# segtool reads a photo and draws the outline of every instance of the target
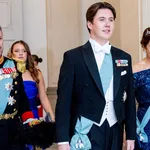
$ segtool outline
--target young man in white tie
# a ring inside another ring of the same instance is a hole
[[[134,150],[134,143],[136,132],[136,111],[133,87],[133,82],[131,62],[131,56],[123,51],[110,45],[109,40],[112,35],[114,28],[114,24],[116,16],[116,12],[113,6],[106,2],[97,2],[89,7],[86,14],[87,27],[89,31],[90,36],[89,40],[86,44],[71,50],[65,52],[63,62],[61,66],[58,85],[58,96],[56,108],[56,137],[58,144],[58,150],[70,150],[81,149],[90,150],[88,149],[97,150],[122,150],[124,126],[125,126],[127,142],[127,150]]]

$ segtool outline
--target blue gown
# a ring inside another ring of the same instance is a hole
[[[24,88],[27,96],[29,100],[30,108],[32,110],[34,117],[34,118],[39,119],[37,104],[38,99],[39,100],[37,96],[38,96],[38,89],[35,81],[23,81],[24,85]],[[26,146],[26,150],[34,150],[34,146],[27,144]]]
[[[139,104],[137,112],[137,120],[141,123],[146,113],[147,112],[150,105],[150,69],[146,69],[148,70],[142,70],[144,71],[137,72],[133,74],[134,80],[135,96],[138,103]],[[147,138],[148,138],[148,140],[147,142],[143,142],[143,141],[139,139],[139,135],[137,131],[137,140],[139,144],[138,145],[140,146],[141,150],[150,150],[150,115],[148,112],[147,119],[147,123],[145,123],[144,128],[143,128]]]
[[[35,118],[39,119],[38,111],[37,104],[38,99],[39,101],[38,96],[38,89],[35,81],[23,81],[26,94],[29,100],[30,108],[32,111],[34,115],[34,119]]]

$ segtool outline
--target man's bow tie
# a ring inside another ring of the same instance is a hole
[[[99,45],[95,45],[95,52],[97,53],[102,52],[106,54],[109,54],[110,53],[111,45],[107,45],[109,44],[103,46]]]

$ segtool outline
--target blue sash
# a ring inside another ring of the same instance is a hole
[[[11,78],[7,78],[0,80],[0,114],[3,114],[7,105],[9,96],[10,96],[10,92],[12,91],[6,89],[5,86],[6,88],[6,84],[10,83],[11,85],[13,83],[13,79],[10,77]],[[7,60],[3,66],[3,68],[14,68],[15,66],[14,62],[11,60]]]
[[[145,127],[150,119],[150,107],[149,105],[148,109],[145,114],[141,122],[141,124],[138,119],[137,117],[136,122],[137,124],[137,128],[136,132],[138,136],[138,140],[144,143],[147,143],[148,141],[148,137],[144,130]]]
[[[71,140],[70,145],[70,149],[73,150],[87,150],[91,149],[91,144],[89,139],[87,135],[87,134],[90,130],[93,124],[93,122],[88,119],[87,119],[83,117],[81,117],[80,121],[78,118],[75,128],[75,133]]]

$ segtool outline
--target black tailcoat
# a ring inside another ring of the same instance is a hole
[[[69,141],[74,131],[76,121],[78,117],[83,116],[95,122],[100,123],[100,122],[104,109],[106,103],[99,74],[96,62],[90,42],[88,42],[84,45],[69,51],[65,52],[63,62],[60,71],[58,86],[58,96],[56,108],[56,132],[57,142]],[[122,126],[123,123],[125,123],[126,133],[127,139],[135,139],[136,123],[136,111],[134,94],[133,85],[133,77],[132,72],[131,59],[130,55],[123,51],[119,49],[112,46],[111,51],[113,64],[114,82],[113,84],[114,88],[114,107],[118,123]],[[127,65],[124,67],[122,63],[119,67],[118,62],[121,60],[127,60]],[[125,100],[124,96],[125,91],[127,96]],[[124,72],[124,74],[121,73]]]
[[[17,111],[18,113],[13,118],[7,119],[0,119],[0,149],[3,150],[19,150],[19,146],[17,145],[11,146],[17,142],[18,141],[15,141],[17,137],[15,137],[17,132],[17,124],[15,123],[19,122],[19,117],[22,118],[25,113],[28,113],[28,118],[32,118],[32,113],[30,110],[28,99],[25,93],[23,84],[22,75],[17,69],[17,76],[14,78],[12,83],[13,87],[11,91],[9,96],[14,97],[12,98],[16,101],[12,104],[14,105],[10,105],[8,101],[5,109],[4,107],[4,111],[2,115],[7,114],[12,114]],[[4,67],[2,66],[8,61],[12,61],[5,57],[4,56],[4,60],[2,64],[0,64],[0,69]],[[6,94],[5,93],[5,91],[6,91],[5,86],[4,87],[5,90],[1,91],[0,90],[0,95]],[[16,62],[14,62],[15,64],[16,67]],[[23,150],[21,147],[20,150]],[[1,81],[0,80],[0,83],[1,85]],[[6,80],[4,79],[3,79],[2,80]],[[0,99],[1,101],[1,96]]]

